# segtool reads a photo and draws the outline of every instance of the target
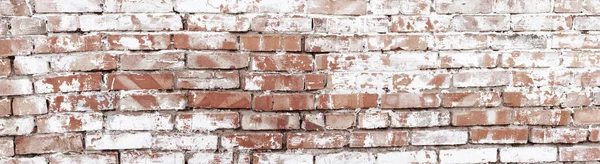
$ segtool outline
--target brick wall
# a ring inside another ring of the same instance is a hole
[[[476,163],[498,162],[502,163],[600,161],[600,109],[600,51],[600,0],[0,0],[0,164],[77,163],[143,163],[280,164],[287,163],[308,164]]]

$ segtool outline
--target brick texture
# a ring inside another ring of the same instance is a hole
[[[58,164],[65,163],[282,164],[286,163],[309,164],[476,163],[592,163],[600,161],[600,88],[600,0],[0,0],[0,164],[43,163]]]

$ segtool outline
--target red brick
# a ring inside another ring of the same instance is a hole
[[[487,92],[483,91],[481,92],[465,92],[443,93],[442,95],[443,103],[442,103],[444,107],[492,107],[501,105],[501,100],[500,93],[496,92]]]
[[[121,94],[119,101],[119,110],[126,111],[135,111],[158,110],[175,110],[184,109],[186,105],[186,95],[183,93],[157,93],[147,94],[144,93],[140,94]]]
[[[594,117],[598,114],[600,114],[600,110],[588,109],[581,109],[579,110],[574,110],[573,117],[573,123],[579,125],[600,124],[600,119],[596,117]]]
[[[596,147],[584,146],[577,146],[573,147],[559,147],[559,161],[596,161],[600,160],[600,148]]]
[[[246,90],[264,90],[285,91],[299,91],[304,90],[304,76],[295,74],[261,74],[249,73],[244,75],[244,84],[243,88]]]
[[[176,84],[177,88],[186,89],[226,89],[239,88],[240,84],[240,78],[239,72],[235,71],[231,72],[221,71],[216,71],[194,70],[188,70],[186,71],[182,71],[176,72],[177,83]]]
[[[187,68],[212,69],[235,69],[244,68],[248,67],[249,59],[249,55],[246,53],[234,53],[202,52],[187,53]]]
[[[87,53],[83,54],[74,54],[62,55],[55,58],[50,62],[52,71],[57,72],[71,72],[96,71],[103,70],[101,71],[110,70],[116,70],[118,61],[117,60],[117,56],[113,54],[105,53]]]
[[[138,151],[129,151],[125,152],[121,152],[119,157],[120,161],[120,163],[144,163],[148,162],[157,163],[164,163],[181,164],[185,163],[185,159],[184,154],[183,152],[158,152]]]
[[[237,36],[231,34],[219,33],[184,33],[182,34],[175,34],[173,37],[174,43],[174,47],[178,49],[206,50],[237,50],[238,48],[237,40]]]
[[[363,129],[370,129],[385,128],[389,126],[390,122],[390,120],[389,111],[367,111],[364,113],[359,113],[358,116],[358,122],[357,127]]]
[[[185,63],[185,54],[177,52],[166,52],[164,53],[161,52],[157,53],[147,53],[125,54],[119,55],[120,67],[121,70],[164,70],[179,69],[184,67]]]
[[[62,95],[52,96],[48,97],[49,107],[49,112],[71,112],[94,111],[99,111],[115,109],[117,105],[117,99],[116,95],[112,93],[102,92],[90,92],[88,93],[72,94],[66,95]]]
[[[515,143],[527,143],[528,137],[528,127],[491,127],[489,128],[471,128],[471,142],[479,144],[492,144],[496,143],[497,144],[502,143],[500,144]]]
[[[239,15],[227,15],[205,14],[195,14],[191,15],[186,15],[185,20],[186,18],[187,24],[187,29],[191,31],[205,31],[224,32],[228,31],[241,32],[248,31],[250,28],[250,19],[247,17]]]
[[[325,76],[324,74],[305,74],[305,89],[308,90],[317,90],[322,89],[324,88],[326,83]]]
[[[21,38],[14,38],[12,39],[0,39],[0,50],[0,56],[10,56],[23,55],[30,54],[33,50],[33,44],[29,40]]]
[[[356,114],[349,112],[344,112],[340,113],[326,113],[325,116],[325,124],[327,129],[349,129],[353,128],[356,124],[355,122],[356,118]]]
[[[90,91],[96,90],[100,90],[102,86],[102,73],[88,73],[86,74],[78,74],[62,76],[40,77],[34,78],[34,84],[36,93],[44,93],[67,92]]]
[[[79,131],[89,131],[102,130],[103,124],[103,115],[100,113],[61,113],[59,114],[53,114],[40,116],[36,118],[36,121],[38,133],[59,133]]]
[[[589,141],[596,142],[600,141],[600,129],[594,128],[595,129],[590,129],[589,134],[590,134],[589,137]]]
[[[511,123],[512,111],[508,110],[463,110],[459,111],[452,111],[452,125],[457,126],[466,126],[487,125],[507,125]]]
[[[247,108],[247,109],[251,108],[251,94],[244,92],[204,92],[198,91],[200,92],[189,92],[188,97],[188,107],[205,108]]]
[[[118,157],[118,153],[116,152],[106,152],[108,153],[90,154],[82,154],[80,155],[76,154],[70,155],[64,154],[54,155],[49,157],[49,162],[54,164],[58,164],[71,163],[71,162],[76,163],[82,163],[86,162],[93,163],[117,163]]]
[[[349,134],[342,132],[321,132],[317,133],[287,133],[287,149],[301,149],[322,148],[340,148],[348,144],[347,135]]]
[[[46,101],[46,99],[42,97],[17,97],[12,100],[12,110],[13,110],[12,114],[15,115],[37,115],[44,114],[48,113],[48,109]]]
[[[530,133],[530,141],[534,143],[574,143],[583,142],[587,140],[588,133],[588,129],[565,128],[556,128],[552,129],[548,128],[533,128]]]
[[[234,129],[240,127],[239,114],[236,112],[204,112],[200,113],[186,113],[178,114],[175,118],[175,128],[181,130],[191,130],[208,131],[212,131],[220,129]]]
[[[571,92],[565,93],[565,96],[566,98],[561,106],[568,107],[573,107],[590,106],[593,100],[592,95],[593,94],[588,92],[574,91],[576,92]]]
[[[293,113],[269,113],[263,112],[261,113],[256,113],[242,114],[241,123],[242,129],[247,130],[283,130],[300,129],[300,115]]]
[[[322,94],[317,96],[317,109],[347,109],[366,108],[377,107],[377,103],[378,95],[376,94]]]
[[[0,77],[5,77],[9,76],[12,72],[12,64],[10,59],[6,58],[0,58]]]
[[[253,54],[251,58],[251,70],[264,71],[286,71],[290,72],[297,71],[311,71],[313,68],[312,56],[305,54],[283,54],[285,55],[277,54]]]
[[[95,35],[91,34],[87,35],[67,34],[58,35],[38,38],[34,40],[34,48],[35,46],[34,53],[60,53],[71,52],[94,51],[101,50],[102,46],[101,37],[100,35]]]
[[[367,131],[360,131],[358,132],[352,132],[350,138],[350,147],[393,147],[406,146],[409,142],[408,131],[371,131],[373,132]]]
[[[251,23],[251,27],[252,31],[267,32],[307,32],[312,31],[312,24],[313,22],[311,18],[303,16],[298,16],[276,15],[260,15],[253,18]]]
[[[302,129],[309,130],[324,130],[325,128],[325,115],[322,113],[316,113],[314,114],[304,114],[302,120]]]
[[[109,50],[155,50],[166,49],[170,46],[171,42],[171,36],[168,34],[126,34],[122,35],[107,35],[108,45]]]
[[[60,152],[83,151],[83,138],[81,134],[51,134],[49,135],[45,135],[23,136],[19,136],[15,138],[15,150],[16,154],[36,154],[47,153]]]
[[[271,149],[281,149],[283,144],[283,134],[279,133],[240,133],[238,134],[225,134],[221,139],[221,143],[224,148],[229,149],[236,147],[240,149],[256,149],[260,150]]]
[[[439,94],[435,93],[399,93],[395,94],[383,94],[381,100],[381,107],[384,108],[432,108],[439,107],[441,100]]]
[[[306,10],[310,14],[315,14],[338,15],[365,15],[367,11],[368,2],[363,0],[341,0],[337,1],[331,0],[307,0]]]
[[[12,101],[11,99],[3,98],[4,99],[0,99],[0,117],[3,117],[8,116],[12,114],[12,109],[11,107]]]
[[[123,74],[107,74],[107,85],[108,89],[113,90],[136,90],[157,89],[174,89],[174,75],[171,73],[162,73],[140,74],[127,73]]]
[[[240,37],[241,50],[256,51],[301,51],[301,41],[302,37],[299,35],[244,35]]]
[[[502,93],[504,106],[515,107],[539,106],[555,106],[560,104],[559,98],[562,94],[552,90],[546,90],[548,91],[540,90],[534,90],[530,91],[506,91]]]
[[[72,32],[76,31],[81,28],[80,27],[80,20],[78,15],[50,15],[45,18],[47,19],[46,26],[48,32]]]
[[[514,123],[524,125],[549,125],[553,126],[566,125],[571,122],[571,112],[568,110],[562,110],[558,109],[552,110],[534,110],[525,109],[521,110],[514,110]]]
[[[451,81],[451,74],[441,73],[426,74],[422,73],[401,73],[399,74],[392,74],[392,81],[393,89],[402,90],[408,90],[418,88],[434,89],[435,88],[449,88]]]
[[[275,111],[304,110],[308,110],[315,109],[315,96],[311,94],[268,94],[264,95],[258,95],[254,97],[253,102],[255,110],[266,111]]]

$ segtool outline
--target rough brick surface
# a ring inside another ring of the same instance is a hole
[[[0,164],[65,163],[281,164],[285,163],[308,164],[476,163],[591,163],[600,161],[600,108],[600,0],[0,0]]]

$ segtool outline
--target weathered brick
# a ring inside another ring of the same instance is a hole
[[[358,132],[352,132],[349,141],[349,146],[352,147],[393,147],[404,146],[408,145],[409,139],[408,135],[409,135],[408,131],[389,131],[385,132],[381,131],[376,131],[372,132],[366,131],[362,131]]]
[[[46,99],[42,97],[33,96],[31,97],[18,97],[13,99],[12,102],[12,114],[15,115],[37,115],[44,114],[48,113],[48,109],[46,101]]]
[[[315,96],[311,94],[266,94],[264,95],[255,95],[253,102],[255,110],[266,111],[278,111],[299,110],[308,110],[315,109]]]
[[[108,130],[119,130],[123,131],[132,130],[148,130],[152,131],[163,130],[169,130],[173,129],[174,125],[173,121],[173,117],[171,114],[163,113],[121,113],[119,114],[111,114],[106,116],[106,122],[105,128]]]
[[[250,51],[301,51],[301,41],[302,37],[299,35],[241,35],[240,38],[240,49]]]
[[[46,17],[47,20],[46,25],[46,29],[50,32],[74,32],[81,28],[80,23],[79,15],[50,15]]]
[[[52,96],[48,97],[49,107],[49,112],[71,112],[94,111],[99,111],[115,109],[117,105],[117,98],[115,94],[106,92],[85,92],[87,93],[73,94]]]
[[[289,163],[306,164],[313,163],[313,160],[314,156],[310,154],[289,153],[257,153],[252,155],[252,161],[255,163],[269,163],[278,162]]]
[[[15,146],[13,138],[0,138],[0,157],[10,157],[15,155],[14,149],[15,151],[14,144]]]
[[[0,117],[10,116],[12,113],[12,107],[11,109],[12,103],[12,99],[2,98],[4,99],[0,99]]]
[[[432,6],[433,6],[432,1],[412,0],[370,0],[368,11],[374,14],[396,15],[401,14],[409,15],[413,15],[430,14]]]
[[[572,29],[573,16],[559,15],[511,15],[512,27],[514,31],[557,31],[568,30]]]
[[[239,12],[238,4],[238,0],[225,0],[221,1],[209,0],[175,0],[174,3],[174,10],[178,12],[195,12],[218,13],[234,13]]]
[[[385,128],[389,126],[390,122],[390,120],[389,111],[367,111],[364,113],[359,113],[357,117],[358,118],[358,122],[357,127],[363,129],[370,129]]]
[[[312,26],[313,21],[311,18],[302,16],[297,16],[275,15],[260,15],[253,18],[251,22],[251,31],[268,32],[307,32],[312,31]]]
[[[0,47],[4,47],[0,49],[0,56],[10,56],[23,55],[30,54],[33,50],[33,43],[30,41],[26,39],[22,38],[14,38],[10,39],[0,39]]]
[[[277,130],[296,129],[300,129],[300,117],[298,114],[290,113],[266,113],[258,113],[242,114],[241,119],[241,128],[245,130]]]
[[[100,113],[61,113],[59,114],[55,114],[40,116],[36,118],[37,129],[38,133],[58,133],[80,131],[90,131],[101,130],[103,127],[103,115]]]
[[[263,90],[284,91],[299,91],[304,90],[304,76],[296,74],[265,74],[249,73],[244,75],[244,83],[243,88],[246,90]]]
[[[552,162],[557,160],[557,151],[558,151],[556,147],[545,147],[539,146],[541,147],[512,147],[500,148],[499,155],[501,162],[524,162],[531,163],[548,162]]]
[[[234,161],[233,153],[229,152],[218,153],[214,153],[210,152],[211,153],[198,152],[194,152],[196,153],[191,153],[187,159],[187,163],[191,164],[195,164],[216,163],[233,163]]]
[[[305,54],[251,54],[251,60],[250,69],[258,71],[287,71],[291,72],[298,71],[309,71],[313,70],[313,60],[311,55]]]
[[[550,126],[566,125],[571,122],[571,112],[568,110],[529,110],[526,109],[522,110],[514,110],[514,124],[531,125],[552,125]]]
[[[120,133],[101,133],[98,132],[94,133],[86,133],[85,140],[85,150],[105,150],[126,149],[134,149],[151,148],[152,144],[152,135],[147,132]]]
[[[504,106],[516,107],[539,106],[554,106],[560,104],[559,98],[563,95],[557,91],[551,90],[545,90],[539,89],[541,90],[534,90],[528,91],[524,90],[520,91],[506,91],[502,93]]]
[[[490,107],[499,106],[501,103],[501,97],[499,92],[487,92],[483,91],[481,92],[460,92],[442,93],[442,97],[443,101],[442,105],[445,107]]]
[[[459,126],[465,126],[486,125],[507,125],[511,123],[512,117],[512,111],[508,110],[463,110],[459,111],[452,111],[452,125]]]
[[[218,136],[214,135],[196,134],[180,133],[167,133],[163,134],[153,135],[153,141],[152,148],[160,150],[191,150],[195,151],[198,150],[202,150],[217,149]]]
[[[300,149],[321,148],[339,148],[344,146],[348,144],[347,133],[341,132],[318,132],[314,133],[288,133],[287,138],[287,148],[292,149]]]
[[[556,128],[552,129],[546,128],[533,128],[530,133],[530,141],[534,143],[574,143],[583,142],[587,140],[588,134],[588,129],[564,128]]]
[[[173,38],[174,42],[174,47],[178,49],[183,49],[204,50],[220,50],[218,49],[227,50],[238,50],[237,36],[231,34],[225,33],[183,33],[181,34],[174,34]]]
[[[401,112],[392,112],[388,115],[390,115],[390,126],[393,127],[429,127],[442,126],[446,126],[450,125],[450,113],[446,111],[423,111],[405,112]]]
[[[484,70],[486,71],[464,71],[457,73],[453,75],[453,85],[456,87],[483,87],[504,86],[509,84],[510,72],[504,71],[503,70],[497,71],[490,71]]]
[[[249,31],[251,23],[249,18],[244,16],[230,15],[203,14],[194,14],[192,15],[188,15],[184,18],[187,22],[187,29],[191,31],[212,31],[216,32],[233,31],[238,32]]]
[[[220,72],[214,71],[188,70],[184,71],[176,72],[176,77],[177,79],[176,84],[176,88],[187,89],[225,89],[238,88],[240,87],[239,72],[236,71],[232,72],[228,72],[224,71]]]
[[[456,149],[440,150],[440,159],[441,163],[483,163],[496,162],[497,160],[498,150],[495,148],[473,148],[469,149]]]
[[[183,29],[182,19],[179,15],[169,14],[103,14],[101,15],[80,15],[80,21],[81,31],[174,31]]]
[[[102,86],[101,85],[102,73],[89,73],[87,74],[78,74],[62,76],[58,76],[39,78],[34,78],[34,86],[37,93],[45,93],[66,92],[89,91],[100,90]]]
[[[108,48],[111,50],[155,50],[166,49],[170,46],[171,40],[171,36],[167,34],[130,34],[126,35],[120,34],[122,35],[110,35],[106,36],[108,41]]]
[[[492,0],[470,1],[468,0],[436,0],[435,3],[436,12],[438,13],[449,14],[455,13],[466,14],[483,14],[492,13],[492,6],[494,5],[494,1]]]
[[[188,107],[209,108],[251,108],[251,94],[244,92],[204,92],[198,91],[200,92],[189,92],[188,97]]]
[[[126,152],[121,152],[119,156],[120,162],[121,163],[163,163],[180,164],[184,164],[185,162],[184,152],[155,152],[133,151],[128,151]]]
[[[10,20],[11,29],[10,31],[12,35],[41,35],[46,34],[46,21],[40,18],[36,17],[15,17]]]
[[[184,109],[186,105],[186,98],[185,94],[181,93],[154,93],[150,94],[130,94],[122,95],[119,99],[119,110],[126,111],[135,111],[156,110],[175,110]]]
[[[174,75],[171,73],[149,73],[145,74],[127,73],[114,73],[107,75],[107,88],[111,90],[137,90],[160,89],[173,89],[175,84],[174,83]]]
[[[338,113],[326,113],[325,116],[325,124],[327,129],[349,129],[355,126],[356,115],[355,113],[345,112],[342,112]]]
[[[362,15],[366,14],[367,10],[367,1],[363,0],[342,0],[338,1],[330,0],[307,0],[306,11],[311,14],[319,14],[342,15]]]
[[[186,63],[188,68],[209,69],[236,69],[248,67],[249,55],[246,53],[234,53],[202,52],[187,53],[187,59]]]
[[[283,134],[279,133],[240,133],[238,134],[227,134],[221,137],[221,143],[224,148],[230,149],[236,147],[242,149],[257,149],[261,150],[268,149],[281,149],[283,144]]]
[[[14,71],[16,75],[42,74],[51,72],[50,64],[51,60],[51,58],[47,56],[15,56],[14,60],[13,61],[14,66]]]
[[[495,0],[493,8],[494,13],[541,13],[552,12],[553,10],[552,1],[550,0]],[[530,7],[532,6],[537,6],[535,7]]]
[[[8,1],[4,1],[0,2],[0,6],[8,6],[6,7],[0,8],[0,15],[7,16],[27,16],[31,15],[31,10],[29,5],[26,5],[29,3],[25,0],[12,0]]]
[[[162,52],[158,53],[143,53],[123,54],[119,55],[120,69],[125,70],[164,70],[179,69],[184,67],[185,63],[185,54],[177,52],[167,52],[163,53]]]
[[[583,146],[576,146],[572,147],[559,147],[558,152],[559,150],[559,161],[595,161],[600,160],[600,151],[597,147]]]
[[[74,134],[68,133],[66,134],[55,134],[43,135],[23,136],[19,136],[15,138],[15,154],[36,154],[47,153],[60,152],[83,151],[83,136],[80,134]]]
[[[169,12],[173,11],[173,6],[172,1],[153,0],[139,1],[129,1],[111,0],[107,0],[103,2],[104,12],[119,12],[136,13],[157,12],[155,13]]]
[[[388,163],[396,163],[398,159],[402,159],[404,162],[415,163],[437,163],[437,155],[436,151],[425,150],[421,150],[419,151],[396,151],[377,153],[377,163],[387,164]]]
[[[529,132],[527,127],[492,127],[488,128],[471,128],[471,134],[470,138],[472,143],[481,144],[506,144],[523,143],[527,143],[528,137],[528,132]]]
[[[325,128],[325,118],[323,113],[317,113],[315,114],[306,114],[302,116],[302,129],[309,130],[324,130]]]
[[[508,31],[510,28],[510,15],[493,15],[489,16],[467,15],[461,15],[453,17],[452,22],[452,26],[451,28],[455,31]]]
[[[117,69],[118,59],[116,54],[104,53],[86,53],[82,54],[75,54],[63,55],[53,58],[50,62],[51,70],[55,72],[73,72],[96,71],[113,70]]]
[[[92,163],[117,163],[118,157],[118,153],[110,152],[106,153],[92,154],[80,154],[82,155],[75,154],[71,155],[63,154],[57,154],[49,157],[49,162],[53,164],[58,164],[79,163],[87,162]]]
[[[392,17],[392,22],[391,31],[396,32],[445,32],[451,30],[451,24],[452,16],[446,15],[436,15],[434,16],[402,16]]]
[[[175,118],[175,128],[181,130],[192,130],[209,131],[213,131],[219,129],[234,129],[240,127],[239,114],[236,112],[204,112],[200,113],[186,113],[178,114]]]
[[[457,145],[466,144],[468,140],[468,131],[464,130],[454,129],[445,129],[443,130],[424,130],[412,131],[410,140],[412,145]]]
[[[440,55],[440,67],[443,68],[491,68],[495,67],[499,64],[498,62],[499,54],[492,52],[460,52],[450,51],[448,52],[440,52],[439,57]]]
[[[598,4],[600,4],[600,1],[594,0],[556,0],[554,3],[554,10],[555,12],[564,13],[572,13],[570,12],[577,13],[596,13],[600,12],[600,8],[599,8]]]
[[[34,53],[60,53],[71,52],[94,51],[101,50],[102,46],[101,40],[101,36],[93,34],[82,35],[74,34],[62,34],[58,35],[44,37],[34,39],[34,48],[35,46]]]
[[[15,95],[21,95],[32,94],[33,92],[32,81],[28,79],[15,79],[11,80],[5,79],[0,79],[0,86],[4,86],[0,89],[0,96]]]
[[[318,17],[313,19],[314,31],[320,33],[336,34],[343,33],[381,33],[388,32],[388,26],[389,22],[388,18],[384,17]]]
[[[507,67],[518,68],[531,68],[529,67],[538,68],[546,68],[560,65],[560,57],[561,59],[560,53],[556,52],[512,52],[508,53],[501,53],[501,66],[507,68]]]
[[[363,152],[341,152],[339,153],[327,154],[323,154],[315,156],[315,164],[321,164],[340,163],[374,163],[376,159],[375,160],[375,156],[371,153]]]
[[[365,108],[376,107],[377,103],[378,95],[374,94],[322,94],[317,96],[317,109],[348,109]]]
[[[398,93],[396,94],[383,94],[381,100],[381,107],[384,108],[434,108],[440,106],[441,99],[438,93]]]

